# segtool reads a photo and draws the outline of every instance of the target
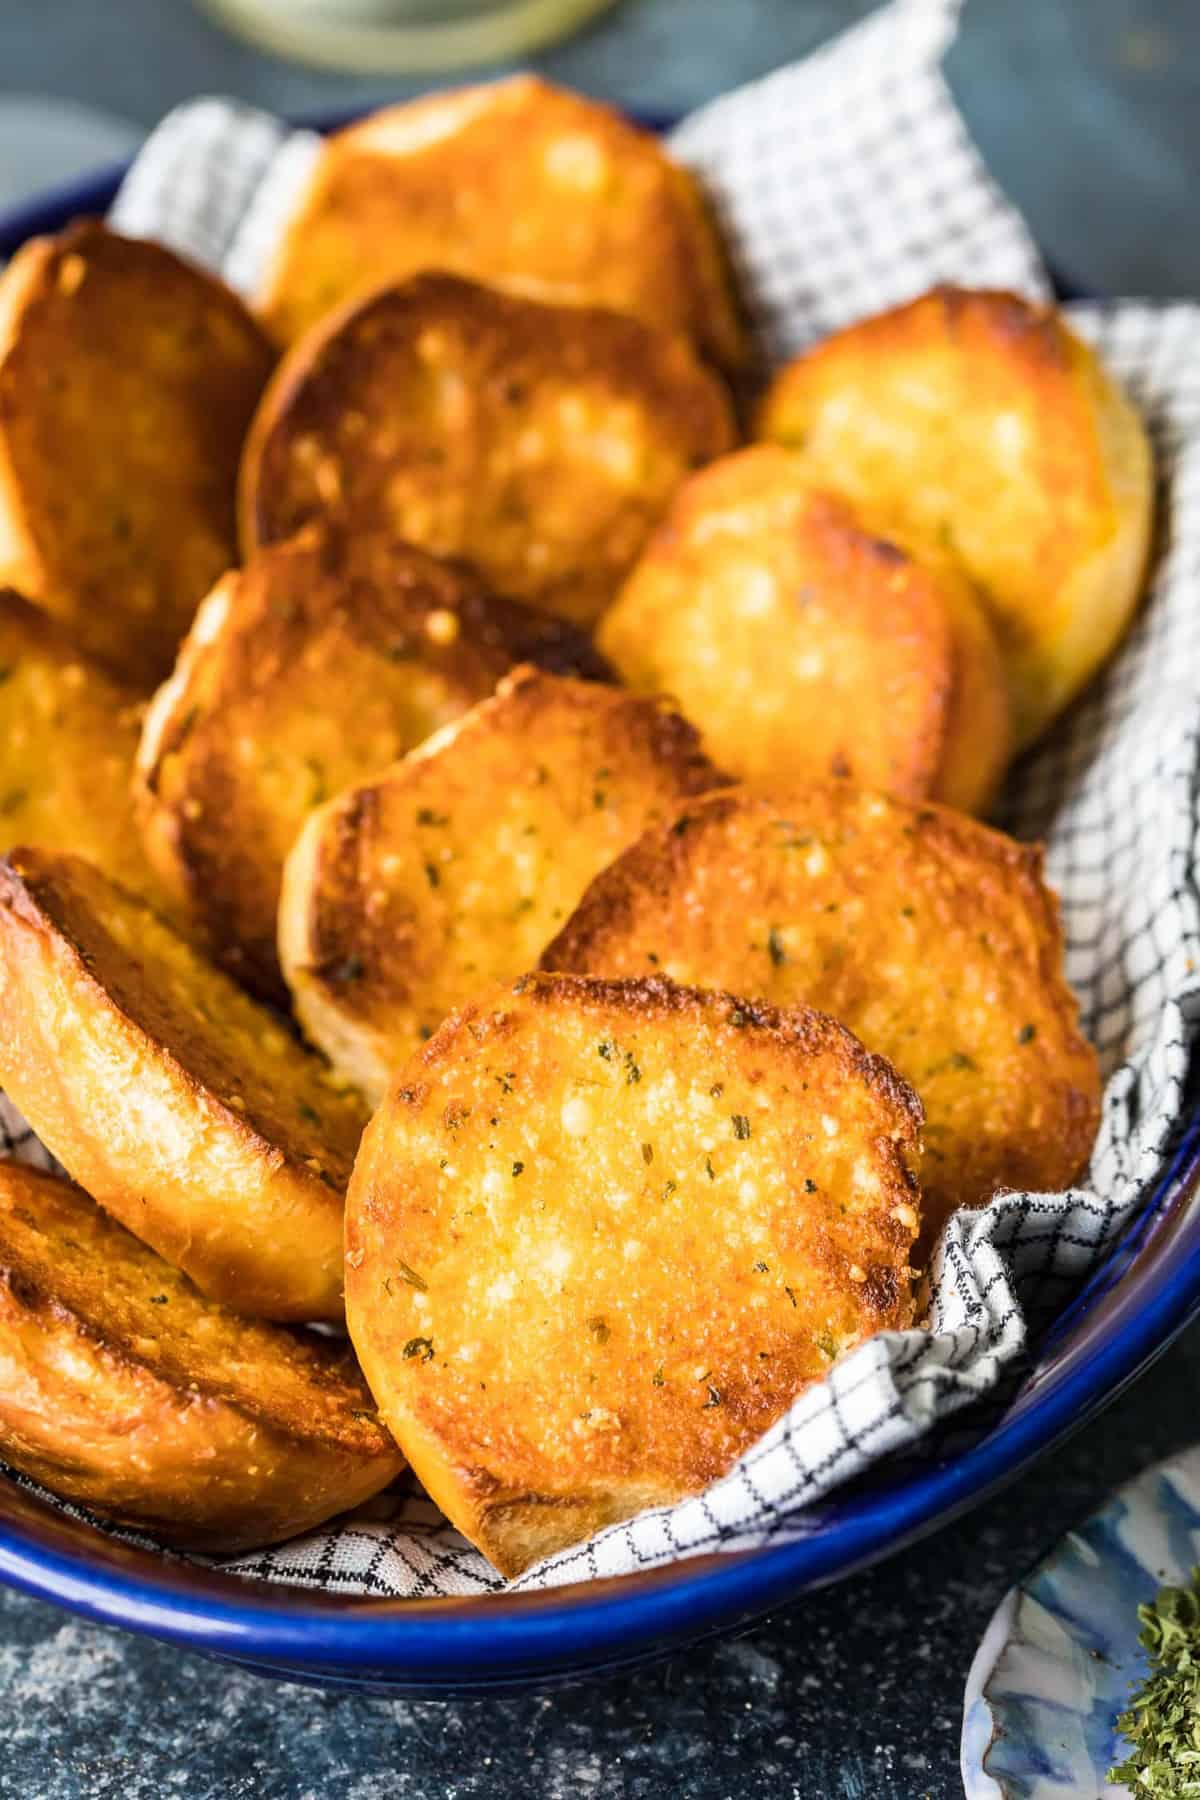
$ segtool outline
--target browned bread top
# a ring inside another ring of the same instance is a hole
[[[602,305],[690,337],[719,364],[731,368],[743,362],[747,346],[720,243],[697,182],[666,155],[659,139],[591,99],[524,74],[501,82],[430,96],[381,110],[328,138],[269,272],[259,301],[269,328],[281,342],[292,342],[333,307],[372,288],[438,267],[554,301]]]
[[[347,1205],[347,1317],[353,1340],[384,1416],[430,1495],[506,1574],[647,1505],[672,1501],[717,1479],[839,1355],[878,1329],[906,1327],[914,1317],[909,1255],[918,1226],[918,1101],[897,1075],[830,1019],[803,1009],[787,1012],[654,979],[616,983],[542,974],[490,993],[455,1015],[398,1075],[364,1138]]]
[[[727,394],[682,339],[608,310],[548,305],[443,274],[426,274],[378,292],[318,326],[286,355],[262,400],[248,441],[240,478],[240,529],[244,553],[289,535],[313,517],[337,511],[355,532],[388,533],[440,555],[463,556],[500,592],[587,625],[603,611],[684,473],[732,446],[735,426]]]
[[[274,359],[269,344],[238,298],[216,280],[154,243],[117,236],[95,221],[82,221],[57,237],[29,240],[0,278],[0,580],[7,580],[65,622],[84,649],[144,691],[166,673],[199,600],[235,555],[235,478],[245,432]]]
[[[490,594],[468,568],[439,561],[406,544],[315,525],[254,555],[245,569],[226,574],[203,603],[172,675],[150,707],[138,763],[138,802],[149,853],[168,892],[200,927],[214,954],[242,983],[269,1000],[287,999],[276,957],[276,921],[282,864],[308,814],[350,784],[385,767],[487,695],[512,663],[529,658],[565,671],[602,674],[605,667],[582,632]]]

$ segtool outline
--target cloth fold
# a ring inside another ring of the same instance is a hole
[[[1128,302],[1071,307],[1070,319],[1128,388],[1151,426],[1161,471],[1162,548],[1148,600],[1118,658],[1048,740],[1015,769],[1005,795],[1005,821],[1016,834],[1046,839],[1048,876],[1062,897],[1068,971],[1108,1077],[1101,1127],[1086,1186],[1065,1195],[1012,1194],[952,1219],[934,1258],[927,1329],[880,1335],[846,1358],[705,1494],[610,1529],[525,1573],[521,1589],[615,1574],[714,1549],[739,1549],[806,1531],[805,1507],[893,1453],[920,1458],[968,1403],[1004,1396],[1028,1344],[1104,1259],[1130,1221],[1157,1197],[1183,1122],[1200,1018],[1200,905],[1195,882],[1200,735],[1200,308]],[[958,17],[954,0],[897,0],[812,57],[709,105],[677,128],[670,145],[710,189],[748,295],[765,362],[774,364],[830,330],[947,280],[1047,296],[1051,284],[1024,223],[992,183],[953,103],[939,67]],[[174,111],[152,134],[122,187],[111,216],[120,230],[158,238],[251,292],[308,175],[319,141],[248,108],[209,98]],[[275,1550],[223,1562],[245,1576],[378,1595],[479,1593],[504,1583],[416,1491],[400,1497],[393,1518],[346,1522]],[[0,1147],[21,1158],[47,1160],[18,1118],[0,1100]]]

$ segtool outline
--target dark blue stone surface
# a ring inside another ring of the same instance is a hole
[[[952,84],[998,178],[1025,210],[1041,240],[1060,263],[1097,290],[1187,294],[1200,286],[1200,232],[1195,229],[1200,166],[1200,7],[1192,0],[968,0],[960,38],[948,61]],[[0,91],[65,94],[146,127],[169,105],[202,91],[227,92],[292,113],[359,105],[411,91],[424,84],[325,74],[268,58],[226,35],[188,0],[0,0]],[[556,79],[649,112],[680,112],[813,46],[871,10],[870,0],[623,0],[588,29],[538,61]]]
[[[831,1800],[948,1800],[962,1792],[956,1769],[962,1683],[978,1636],[1005,1587],[1115,1484],[1198,1434],[1199,1327],[1103,1417],[991,1504],[902,1558],[780,1614],[742,1639],[707,1648],[630,1679],[539,1696],[447,1703],[359,1699],[276,1685],[72,1619],[40,1604],[0,1593],[0,1795],[29,1800],[325,1800]],[[1189,294],[1200,288],[1200,130],[1200,7],[1187,0],[972,0],[948,69],[954,88],[991,163],[1058,264],[1094,290]],[[225,37],[185,0],[0,0],[0,91],[57,94],[88,102],[144,128],[172,103],[201,90],[230,92],[290,112],[355,105],[405,91],[402,84],[326,76],[266,59]],[[542,61],[554,77],[652,112],[680,111],[809,47],[870,9],[862,0],[627,0],[591,30]],[[19,171],[33,191],[39,167]]]
[[[706,1647],[631,1677],[535,1695],[451,1702],[359,1698],[285,1686],[68,1618],[50,1607],[0,1592],[0,1796],[41,1800],[443,1800],[952,1800],[962,1792],[956,1768],[963,1680],[984,1624],[1007,1586],[1115,1485],[1196,1436],[1200,1327],[1195,1329],[1099,1420],[1000,1497],[913,1551],[778,1614],[742,1638]]]

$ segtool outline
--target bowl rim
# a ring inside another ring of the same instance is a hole
[[[553,1589],[449,1599],[382,1601],[249,1583],[198,1598],[205,1571],[147,1554],[144,1573],[98,1567],[89,1553],[48,1548],[43,1532],[0,1521],[0,1580],[93,1619],[220,1654],[302,1670],[403,1676],[413,1686],[486,1685],[554,1671],[614,1668],[753,1618],[806,1590],[846,1576],[926,1535],[990,1495],[1090,1418],[1164,1349],[1200,1307],[1200,1108],[1145,1211],[1055,1327],[1057,1337],[1071,1315],[1085,1329],[1040,1382],[1037,1373],[1002,1422],[955,1459],[909,1475],[894,1485],[817,1505],[803,1517],[804,1536],[772,1545],[661,1565],[641,1574]],[[1173,1219],[1182,1242],[1154,1258],[1155,1242]],[[1097,1307],[1106,1298],[1115,1302],[1116,1328],[1097,1331]],[[1147,1280],[1136,1279],[1143,1256],[1158,1261]]]
[[[388,1600],[218,1577],[206,1592],[207,1570],[151,1553],[127,1553],[121,1567],[51,1539],[68,1535],[50,1508],[34,1523],[0,1519],[0,1582],[84,1616],[281,1674],[381,1682],[415,1691],[461,1691],[620,1668],[749,1621],[808,1590],[848,1576],[917,1540],[991,1495],[1105,1406],[1157,1356],[1200,1310],[1200,1105],[1197,1101],[1170,1163],[1144,1210],[1043,1338],[1038,1352],[1055,1351],[1048,1364],[1035,1363],[1014,1403],[998,1424],[956,1457],[815,1505],[803,1515],[788,1540],[663,1564],[636,1574],[536,1591],[505,1590],[468,1597]],[[12,255],[29,236],[59,229],[76,214],[106,211],[129,164],[121,161],[0,213],[0,257]],[[326,129],[361,110],[304,122]]]

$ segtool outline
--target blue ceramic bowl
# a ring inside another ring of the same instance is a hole
[[[138,1551],[54,1512],[0,1481],[0,1580],[87,1617],[140,1631],[275,1675],[322,1684],[439,1694],[539,1684],[626,1667],[751,1621],[770,1609],[892,1554],[988,1496],[1103,1406],[1162,1351],[1200,1308],[1200,1111],[1159,1190],[1138,1224],[1044,1340],[1028,1379],[1003,1421],[955,1461],[881,1477],[868,1488],[810,1509],[798,1540],[754,1551],[706,1556],[620,1578],[535,1593],[397,1601],[338,1596],[243,1581]],[[11,255],[29,235],[58,230],[76,215],[107,211],[124,170],[117,166],[0,217],[0,258]]]

